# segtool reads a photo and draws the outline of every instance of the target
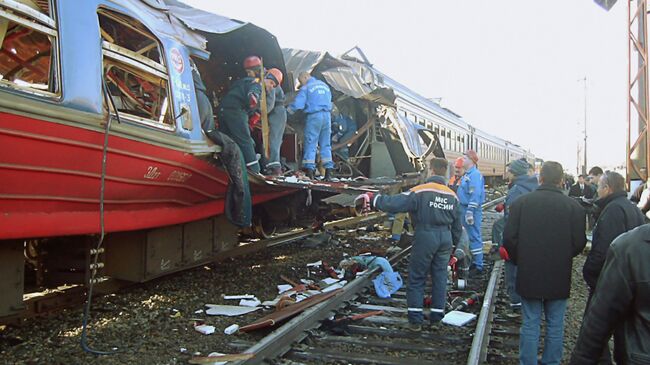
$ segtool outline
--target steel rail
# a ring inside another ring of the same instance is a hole
[[[489,342],[489,338],[494,312],[496,295],[498,291],[501,273],[504,261],[496,261],[493,267],[488,285],[483,300],[482,308],[477,322],[476,329],[467,362],[467,365],[477,365],[485,361],[487,356],[487,350]]]
[[[329,313],[335,310],[358,295],[360,291],[370,285],[372,278],[382,269],[376,268],[359,277],[358,277],[343,288],[342,292],[331,299],[308,309],[265,337],[259,342],[248,349],[243,353],[255,355],[254,357],[245,361],[238,362],[235,364],[244,365],[262,364],[265,361],[282,355],[287,352],[296,341],[302,341],[307,334],[305,331],[319,326],[321,320],[327,317]],[[388,260],[393,265],[409,254],[412,246],[409,246]]]

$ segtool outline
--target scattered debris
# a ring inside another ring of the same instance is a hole
[[[252,298],[254,299],[249,300],[245,299],[241,299],[239,303],[240,306],[247,307],[259,307],[257,306],[261,305],[261,301],[255,297]]]
[[[284,284],[280,284],[282,285],[277,285],[278,293],[281,294],[286,292],[292,289],[293,287],[292,285]]]
[[[305,266],[310,267],[318,267],[322,266],[322,262],[320,259],[319,261],[311,263],[309,263]]]
[[[206,357],[195,357],[189,360],[190,364],[215,365],[223,365],[230,361],[236,361],[247,360],[253,358],[255,354],[224,354],[216,352],[212,352]]]
[[[457,311],[449,311],[442,320],[443,323],[455,326],[463,326],[476,318],[475,314],[465,312]]]
[[[196,331],[205,335],[209,335],[215,332],[216,328],[214,326],[202,324],[200,325],[193,326]]]
[[[250,299],[254,299],[255,297],[254,295],[250,294],[245,294],[243,295],[225,295],[224,294],[223,299],[228,300],[233,300]]]
[[[206,304],[207,309],[206,312],[207,315],[213,315],[234,316],[238,316],[242,315],[261,309],[260,307],[248,307],[238,306],[224,305]]]
[[[232,325],[224,329],[224,333],[227,335],[231,335],[237,333],[239,329],[239,325],[235,324]]]
[[[203,309],[199,309],[199,310],[194,311],[194,314],[200,314],[204,313],[204,310]]]

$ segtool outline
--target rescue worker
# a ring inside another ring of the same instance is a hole
[[[299,80],[301,87],[296,96],[295,100],[288,106],[287,111],[290,115],[301,109],[307,114],[304,129],[304,150],[302,163],[307,175],[310,179],[314,179],[316,155],[316,150],[320,145],[320,158],[324,168],[326,169],[325,180],[330,180],[332,176],[332,170],[334,167],[331,150],[331,111],[332,107],[331,96],[331,92],[327,84],[313,77],[307,72],[302,72],[299,76]]]
[[[261,78],[262,64],[261,58],[257,56],[250,56],[245,59],[243,63],[243,67],[246,73],[247,77],[256,78]]]
[[[529,166],[528,162],[520,160],[516,160],[508,165],[508,173],[511,184],[506,197],[504,208],[504,228],[509,216],[509,212],[513,203],[520,197],[537,189],[538,185],[537,177],[528,175]],[[510,305],[511,309],[517,309],[521,308],[521,298],[516,290],[517,266],[509,260],[505,260],[508,256],[504,254],[504,250],[503,245],[500,249],[501,256],[505,261],[505,266],[507,290],[510,300]]]
[[[356,134],[357,130],[356,122],[348,116],[341,113],[335,113],[332,122],[332,142],[338,144],[346,142]],[[349,159],[349,149],[347,144],[345,144],[336,151],[341,158],[345,160]]]
[[[285,95],[280,85],[281,85],[283,78],[282,72],[278,68],[273,68],[267,71],[266,78],[272,81],[275,86],[271,89],[267,89],[267,107],[269,126],[269,159],[266,165],[266,174],[271,175],[278,176],[282,175],[282,169],[280,157],[280,151],[283,140],[283,136],[287,121],[287,113],[284,105],[285,99]]]
[[[470,241],[470,247],[474,262],[470,270],[470,276],[475,276],[483,273],[483,246],[481,236],[481,229],[482,211],[481,206],[485,198],[484,179],[477,167],[478,157],[477,153],[472,150],[468,150],[464,155],[464,161],[463,166],[466,171],[462,178],[457,192],[461,207],[461,211],[463,218],[463,225],[467,231]]]
[[[454,165],[454,174],[451,178],[448,184],[451,189],[455,192],[457,192],[460,184],[461,179],[465,172],[463,165],[464,165],[464,161],[463,157],[459,157],[455,160]]]
[[[604,264],[609,246],[616,237],[639,226],[644,224],[644,215],[627,197],[625,189],[625,178],[615,172],[608,171],[600,177],[598,185],[598,194],[599,198],[595,203],[601,212],[594,227],[591,249],[583,267],[583,276],[588,286],[589,294],[586,307],[588,308]],[[599,364],[611,363],[611,356],[606,346],[600,360]]]
[[[376,209],[391,213],[404,212],[410,212],[415,229],[415,238],[410,259],[407,292],[408,318],[408,328],[412,330],[421,330],[423,320],[423,300],[425,284],[428,275],[432,274],[432,299],[430,321],[433,326],[443,319],[446,302],[447,266],[452,252],[452,247],[458,245],[462,234],[462,227],[459,202],[454,192],[446,186],[445,178],[448,166],[447,159],[436,158],[431,161],[432,175],[425,184],[419,185],[404,193],[390,196],[379,194],[373,198],[371,192],[359,196],[372,204]]]
[[[258,106],[261,94],[261,87],[259,79],[249,77],[245,77],[234,82],[219,104],[218,113],[219,130],[233,139],[240,148],[245,160],[247,168],[256,173],[260,173],[260,168],[254,147],[254,142],[250,134],[249,125],[255,125],[260,118]]]

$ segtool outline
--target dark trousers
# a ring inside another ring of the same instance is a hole
[[[219,108],[218,116],[219,126],[219,130],[230,137],[240,148],[247,167],[254,172],[259,173],[260,169],[259,162],[258,164],[254,146],[254,142],[251,137],[248,122],[248,116],[244,111],[235,109],[229,109]]]
[[[600,358],[599,357],[598,364],[601,365],[609,365],[613,364],[612,359],[611,353],[609,349],[609,343],[607,343],[604,348]],[[593,292],[590,288],[589,293],[587,303],[586,303],[584,316],[586,316],[587,311],[589,310],[589,306],[593,295]]]
[[[430,319],[432,323],[439,322],[444,316],[444,311],[446,303],[447,267],[450,258],[452,245],[452,236],[448,227],[444,227],[428,229],[416,227],[415,238],[409,263],[409,273],[407,291],[408,319],[410,323],[421,323],[423,319],[423,309],[424,289],[427,276],[431,273],[432,281],[432,301]]]

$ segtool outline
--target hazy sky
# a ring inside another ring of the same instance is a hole
[[[442,97],[442,105],[453,110],[474,126],[519,144],[546,160],[556,160],[575,172],[577,142],[581,135],[584,116],[584,96],[582,78],[587,77],[588,165],[618,165],[625,161],[627,63],[626,4],[621,0],[610,12],[606,12],[590,0],[496,0],[364,1],[356,0],[319,2],[303,0],[262,1],[182,0],[189,4],[224,16],[255,23],[276,35],[282,47],[329,51],[337,55],[358,44],[377,68],[426,97]]]

